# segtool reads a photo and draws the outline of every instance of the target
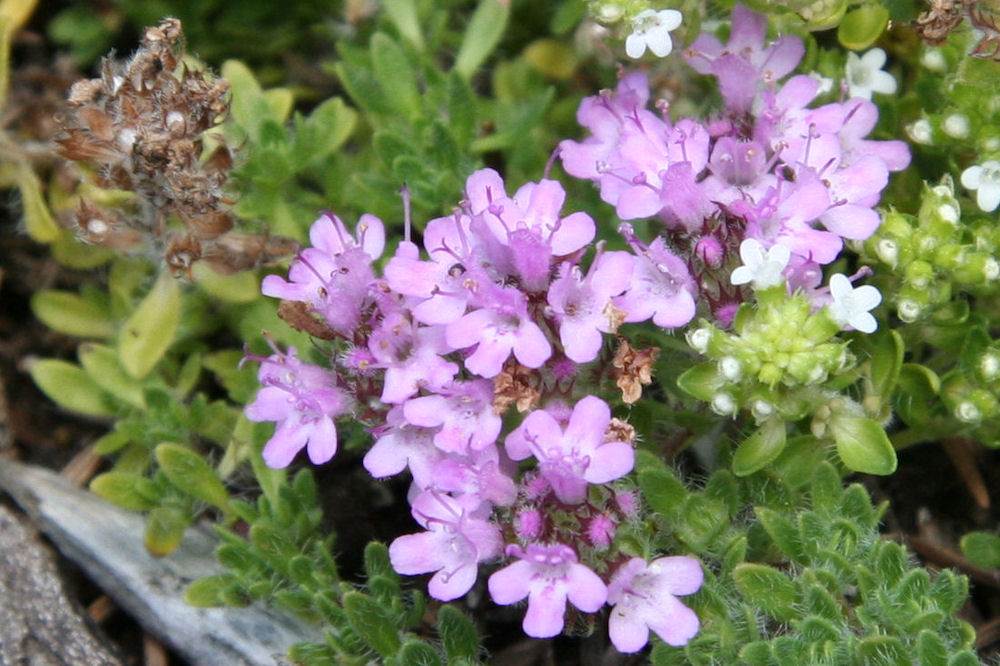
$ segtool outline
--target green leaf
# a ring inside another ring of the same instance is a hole
[[[509,2],[501,0],[481,0],[468,24],[453,69],[467,79],[479,68],[499,41],[506,27],[510,12]]]
[[[862,639],[857,643],[856,654],[859,663],[863,663],[867,666],[896,666],[903,664],[910,663],[904,646],[900,639],[893,636],[869,636]]]
[[[106,394],[81,367],[65,361],[53,359],[41,359],[30,363],[29,372],[36,385],[51,399],[64,409],[96,417],[111,416],[114,412],[111,408]]]
[[[382,4],[387,14],[401,35],[406,39],[419,51],[424,51],[424,42],[417,12],[417,8],[414,0],[383,0]]]
[[[189,584],[184,593],[184,599],[187,604],[197,607],[215,607],[224,605],[221,598],[222,591],[238,580],[233,574],[225,573],[200,579]]]
[[[116,431],[112,431],[103,436],[96,441],[93,446],[94,453],[104,456],[117,452],[129,444],[131,440],[126,434]]]
[[[229,81],[232,92],[231,115],[233,120],[252,138],[259,139],[260,129],[265,120],[278,120],[274,108],[265,95],[251,70],[243,63],[237,60],[229,60],[223,63],[221,71],[223,78]]]
[[[391,617],[385,608],[380,605],[371,597],[360,592],[350,591],[343,596],[342,604],[350,625],[359,636],[383,657],[394,655],[400,648],[400,637]]]
[[[743,563],[733,570],[733,579],[748,601],[754,604],[767,614],[780,621],[789,621],[797,617],[796,605],[798,601],[798,594],[795,584],[783,573],[769,566],[752,563]]]
[[[898,379],[903,362],[905,348],[901,335],[896,331],[888,328],[880,331],[873,341],[873,347],[870,365],[870,375],[875,395],[880,396],[884,401],[891,395]]]
[[[172,443],[162,443],[155,448],[155,456],[162,470],[169,480],[187,495],[221,508],[227,508],[229,497],[228,492],[214,470],[201,455],[183,446]]]
[[[153,509],[147,516],[144,537],[144,544],[148,552],[155,557],[160,557],[171,554],[179,545],[183,537],[184,532],[191,521],[191,517],[185,512],[179,508],[167,506],[160,506]]]
[[[829,425],[836,443],[837,450],[841,459],[848,468],[854,471],[873,474],[886,475],[893,473],[897,466],[896,454],[882,426],[872,419],[839,415],[830,419]]]
[[[400,663],[406,666],[440,666],[442,662],[436,650],[426,643],[411,639],[405,643],[399,653],[399,657]]]
[[[646,503],[656,512],[666,518],[671,519],[679,514],[685,501],[689,494],[681,481],[667,471],[647,470],[639,473],[638,482]]]
[[[273,113],[273,118],[279,127],[287,120],[294,105],[294,95],[291,90],[284,88],[272,88],[263,92],[264,96]]]
[[[29,236],[34,240],[41,243],[51,243],[59,239],[62,235],[62,231],[53,217],[44,199],[42,192],[42,185],[38,177],[27,163],[19,164],[17,174],[18,184],[21,193],[25,228]]]
[[[857,51],[867,49],[876,41],[885,29],[889,20],[889,11],[879,4],[868,4],[857,8],[847,13],[839,25],[837,34],[839,42],[846,48]]]
[[[694,397],[706,402],[711,402],[722,383],[718,373],[717,364],[713,362],[706,362],[693,366],[678,377],[677,383],[680,388]]]
[[[192,267],[192,275],[195,283],[208,295],[220,301],[230,303],[243,304],[252,302],[261,297],[259,276],[253,271],[242,271],[229,275],[224,275],[216,272],[203,262],[196,262]]]
[[[117,353],[113,348],[103,345],[86,343],[80,346],[78,353],[82,367],[96,384],[120,401],[141,409],[146,407],[144,396],[144,385],[124,371]]]
[[[972,532],[963,536],[960,542],[960,546],[964,555],[977,566],[987,568],[1000,568],[1000,536],[984,532]]]
[[[449,72],[447,80],[447,107],[448,113],[447,120],[450,128],[457,140],[463,145],[475,138],[476,130],[476,116],[475,95],[469,83],[456,72]]]
[[[128,319],[120,334],[118,348],[123,367],[132,376],[138,379],[145,377],[157,364],[174,341],[181,312],[181,296],[178,282],[165,270],[159,277],[151,290]]]
[[[114,332],[114,323],[110,317],[110,312],[100,304],[71,292],[55,290],[43,290],[34,293],[31,299],[31,308],[36,317],[55,331],[72,336],[86,338],[109,338]]]
[[[396,573],[392,566],[390,561],[388,548],[383,543],[376,541],[372,541],[367,544],[364,553],[364,559],[365,569],[368,577],[384,576],[389,577],[395,577]]]
[[[825,641],[836,642],[841,638],[840,633],[834,623],[824,617],[813,616],[809,616],[797,625],[798,632],[807,640],[814,643],[827,642]]]
[[[769,643],[765,641],[757,641],[746,644],[740,651],[739,656],[741,661],[752,666],[769,666],[773,663],[773,655]]]
[[[90,490],[103,499],[127,510],[136,511],[146,511],[154,508],[158,504],[160,494],[155,485],[151,480],[135,474],[113,471],[98,475],[92,479],[89,486]]]
[[[479,651],[479,638],[474,624],[462,611],[451,605],[444,605],[439,610],[437,616],[437,628],[441,638],[445,653],[450,661],[461,658],[475,659]]]
[[[340,148],[353,132],[357,124],[358,114],[344,103],[343,99],[337,97],[326,100],[319,105],[298,125],[294,140],[294,150],[297,162],[303,165],[324,160]]]
[[[770,537],[789,559],[800,561],[804,559],[805,555],[796,525],[781,512],[765,507],[755,507],[755,513]]]
[[[398,113],[409,118],[418,117],[421,111],[421,96],[417,86],[415,76],[410,59],[396,42],[383,33],[379,32],[373,35],[370,42],[370,49],[374,75],[389,99],[394,105]]]
[[[784,420],[778,417],[772,417],[766,421],[752,434],[740,444],[733,457],[732,464],[733,473],[739,476],[746,476],[759,470],[775,460],[783,451],[786,441],[786,428]]]

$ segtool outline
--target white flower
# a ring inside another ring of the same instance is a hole
[[[875,318],[869,311],[878,306],[882,300],[882,295],[876,287],[869,285],[854,288],[848,278],[842,274],[835,274],[830,277],[829,288],[833,301],[828,307],[833,320],[843,327],[848,325],[859,331],[866,333],[873,333],[877,327],[877,322]]]
[[[977,190],[976,200],[980,209],[985,212],[993,212],[1000,204],[1000,161],[990,160],[980,165],[971,166],[964,170],[960,179],[962,185],[971,190]]]
[[[891,74],[882,70],[887,58],[885,51],[880,48],[874,48],[859,57],[856,53],[849,53],[846,66],[846,77],[850,96],[863,98],[870,100],[873,92],[888,94],[896,93],[897,87],[897,82]]]
[[[766,251],[760,242],[752,238],[747,238],[740,244],[740,256],[744,264],[735,269],[731,276],[731,284],[738,285],[752,283],[755,289],[763,289],[779,285],[783,280],[782,272],[788,265],[790,258],[790,250],[785,246],[777,244]]]
[[[650,8],[641,12],[632,19],[632,32],[626,39],[626,53],[630,58],[637,59],[643,55],[647,47],[658,57],[665,57],[671,52],[673,46],[670,32],[680,26],[683,17],[679,11],[670,9],[655,11]]]
[[[817,95],[822,95],[829,92],[833,89],[834,82],[833,78],[825,77],[815,71],[811,71],[808,75],[818,82],[819,86],[817,91]]]

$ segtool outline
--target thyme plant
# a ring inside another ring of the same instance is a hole
[[[963,575],[922,568],[902,546],[878,533],[886,505],[875,502],[853,474],[892,475],[901,448],[957,435],[1000,446],[1000,343],[994,338],[1000,242],[990,216],[1000,203],[1000,122],[996,91],[996,12],[988,2],[750,2],[567,0],[542,7],[520,2],[389,0],[338,25],[335,57],[321,65],[336,91],[266,87],[244,62],[222,62],[220,77],[185,51],[177,18],[146,29],[139,50],[127,61],[103,60],[99,77],[75,84],[60,145],[80,182],[51,181],[47,203],[65,227],[26,225],[35,239],[89,252],[105,277],[102,287],[36,293],[33,311],[53,329],[82,338],[78,362],[39,359],[30,369],[37,384],[59,405],[110,424],[96,448],[114,461],[90,486],[111,502],[146,513],[149,552],[168,557],[195,519],[216,521],[224,574],[192,583],[186,598],[195,605],[275,604],[325,628],[325,642],[294,646],[289,657],[301,663],[471,664],[489,660],[479,633],[585,637],[609,655],[642,653],[653,664],[976,664],[973,629],[957,617],[969,591]],[[364,584],[342,573],[314,474],[335,459],[365,469],[374,487],[397,475],[411,487],[396,507],[413,515],[410,531],[364,548]],[[970,557],[990,567],[1000,561],[1000,538],[980,531],[961,540]]]

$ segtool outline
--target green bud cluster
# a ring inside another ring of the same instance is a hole
[[[986,225],[972,226],[960,223],[961,211],[951,178],[946,176],[938,186],[924,186],[920,207],[916,217],[893,210],[886,214],[878,231],[864,243],[864,255],[870,262],[879,264],[876,272],[884,280],[888,275],[891,284],[880,285],[881,291],[894,306],[901,321],[910,323],[926,318],[939,306],[951,300],[953,292],[976,290],[993,287],[1000,276],[1000,263],[995,256],[996,232]]]
[[[853,366],[854,362],[846,343],[832,338],[840,329],[824,309],[813,312],[811,302],[802,294],[787,295],[784,285],[758,292],[758,307],[747,304],[739,309],[730,332],[706,322],[688,334],[689,344],[712,360],[692,368],[680,378],[679,383],[688,392],[711,403],[713,410],[722,415],[734,414],[747,407],[759,422],[776,414],[787,420],[798,420],[808,413],[812,400],[803,396],[803,389],[809,389],[809,395],[828,380]]]
[[[1000,340],[993,339],[985,326],[975,326],[968,331],[963,342],[957,365],[942,377],[940,394],[944,405],[955,419],[965,426],[968,435],[990,446],[1000,446],[1000,426],[997,421],[1000,416]]]
[[[989,95],[986,91],[996,91],[1000,78],[993,61],[965,56],[975,43],[974,37],[969,30],[957,30],[952,32],[948,43],[940,47],[926,47],[919,58],[923,69],[918,87],[921,93],[922,113],[920,118],[908,125],[907,131],[911,140],[920,145],[964,153],[973,152],[979,154],[970,164],[998,158],[1000,151],[1000,95]]]
[[[613,25],[623,21],[628,21],[643,11],[649,9],[661,9],[660,5],[655,6],[646,0],[588,0],[588,6],[589,14],[600,23],[608,25]]]

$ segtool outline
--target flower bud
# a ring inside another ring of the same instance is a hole
[[[906,127],[907,132],[912,140],[918,144],[929,145],[933,144],[933,132],[930,123],[927,119],[920,119]]]
[[[920,317],[922,309],[920,305],[914,301],[906,299],[904,300],[900,300],[897,306],[897,313],[900,319],[906,323],[912,323]]]
[[[987,352],[980,357],[979,364],[979,371],[984,380],[990,382],[996,380],[1000,375],[1000,357],[994,352]]]
[[[946,117],[942,125],[943,131],[951,137],[960,139],[968,136],[970,131],[970,126],[968,117],[962,114],[953,114]]]
[[[730,382],[738,382],[742,376],[742,367],[740,363],[737,359],[730,356],[726,356],[719,360],[718,365],[719,374],[725,379]]]
[[[765,420],[774,413],[774,406],[768,401],[761,399],[755,399],[751,402],[750,407],[751,413],[758,422]]]
[[[934,277],[934,268],[927,261],[913,261],[906,269],[904,279],[913,287],[919,290],[923,290],[927,288]]]
[[[702,238],[695,244],[695,253],[710,269],[717,269],[721,267],[725,256],[724,250],[719,241],[715,237],[707,236]]]
[[[701,354],[705,354],[708,350],[709,344],[711,340],[712,334],[711,330],[704,327],[690,330],[685,335],[687,341],[690,346]]]
[[[893,268],[897,266],[899,251],[898,244],[894,240],[887,238],[877,240],[875,247],[875,251],[879,259]]]
[[[982,414],[973,402],[967,400],[959,403],[955,410],[955,416],[961,421],[968,423],[976,423],[980,421],[982,417]]]
[[[713,398],[711,402],[711,409],[717,414],[724,416],[733,416],[737,411],[738,407],[732,396],[726,393],[717,393]]]

